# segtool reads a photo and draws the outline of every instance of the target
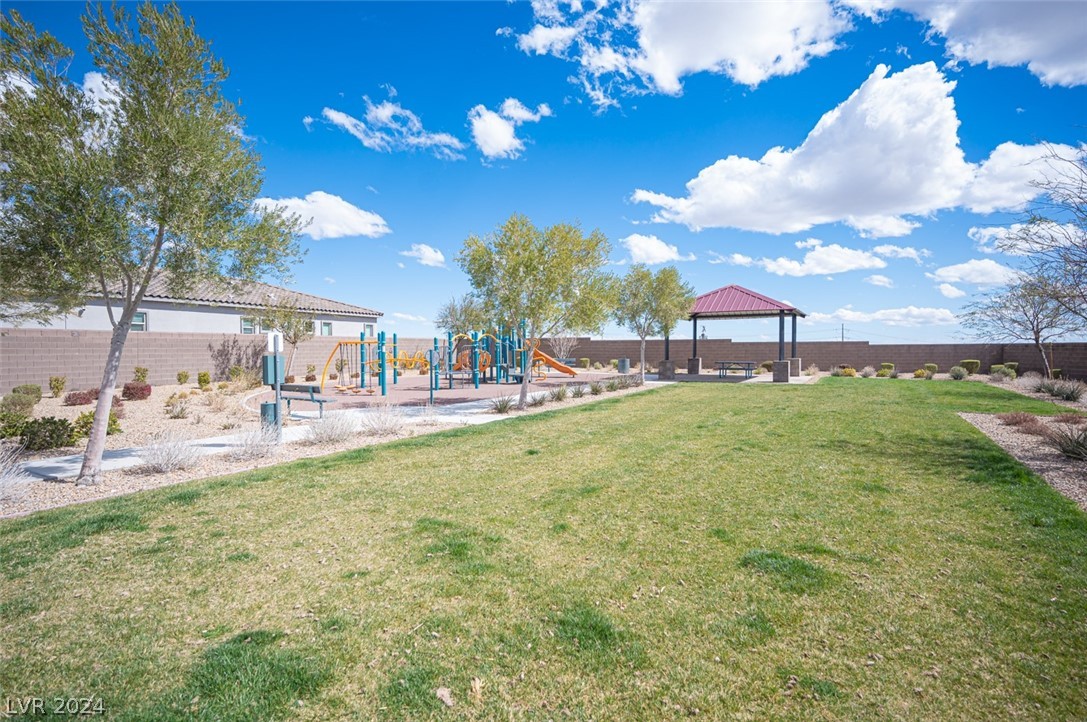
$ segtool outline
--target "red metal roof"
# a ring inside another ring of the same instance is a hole
[[[690,318],[714,318],[776,316],[783,311],[787,314],[793,314],[803,317],[807,315],[794,307],[737,285],[728,285],[697,297],[689,314]]]

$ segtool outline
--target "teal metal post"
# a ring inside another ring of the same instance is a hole
[[[387,395],[386,376],[386,362],[385,339],[385,331],[378,332],[378,348],[377,353],[379,365],[379,376],[382,397]]]
[[[436,365],[439,358],[439,342],[437,337],[434,337],[434,341],[432,354],[429,365],[431,380],[430,386],[432,392],[438,389],[440,378],[439,370]]]
[[[359,357],[360,361],[359,374],[360,372],[359,381],[356,385],[360,388],[366,388],[366,356],[365,331],[360,333],[360,338]]]
[[[479,351],[478,332],[473,331],[471,337],[472,340],[470,357],[472,365],[472,375],[474,387],[477,389],[479,388],[479,362],[480,356]]]
[[[453,358],[454,352],[452,340],[453,336],[452,332],[447,332],[447,352],[446,356],[447,376],[449,383],[449,388],[453,389],[453,378],[452,374],[453,370]]]
[[[398,385],[398,365],[397,361],[398,357],[398,353],[397,334],[393,332],[393,384]]]

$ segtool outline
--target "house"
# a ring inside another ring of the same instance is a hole
[[[131,332],[261,334],[260,311],[268,306],[286,303],[315,318],[315,335],[357,338],[362,333],[372,337],[381,312],[260,282],[228,279],[226,283],[203,282],[183,294],[171,293],[164,275],[160,273],[153,278],[132,322]],[[104,302],[99,299],[88,301],[85,306],[44,325],[45,329],[85,331],[112,331],[112,325]]]

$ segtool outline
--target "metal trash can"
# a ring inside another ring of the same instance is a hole
[[[263,428],[275,428],[277,420],[277,406],[275,402],[262,402],[260,410],[261,422]]]
[[[627,358],[619,358],[618,361],[618,372],[622,374],[628,374],[630,371],[630,360]]]

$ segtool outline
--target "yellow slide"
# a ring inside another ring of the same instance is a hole
[[[572,376],[576,376],[577,372],[573,369],[561,363],[552,357],[538,350],[534,350],[533,361],[540,361],[557,371]]]

